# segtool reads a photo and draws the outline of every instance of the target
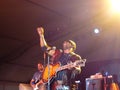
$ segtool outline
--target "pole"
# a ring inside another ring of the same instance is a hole
[[[48,54],[48,90],[50,90],[50,58]]]
[[[46,64],[46,52],[44,52],[44,68]]]

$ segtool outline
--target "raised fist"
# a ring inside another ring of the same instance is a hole
[[[37,31],[40,36],[43,35],[44,35],[44,28],[43,27],[39,27],[38,26]]]

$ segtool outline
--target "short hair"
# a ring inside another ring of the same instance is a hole
[[[74,51],[76,50],[76,44],[73,40],[69,40],[67,41],[71,44]]]

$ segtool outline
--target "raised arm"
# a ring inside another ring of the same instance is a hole
[[[37,31],[40,37],[40,45],[41,47],[46,49],[48,54],[52,56],[55,52],[54,48],[53,50],[52,47],[48,46],[48,45],[44,37],[44,28],[43,27],[39,27],[38,26]]]
[[[43,27],[39,27],[38,26],[37,31],[40,37],[40,46],[42,47],[46,46],[44,47],[48,47],[48,46],[45,40],[44,35],[44,28]]]

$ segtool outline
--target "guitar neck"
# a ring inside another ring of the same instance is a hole
[[[78,60],[72,63],[70,63],[66,65],[62,66],[57,69],[57,71],[60,71],[65,69],[72,68],[77,66],[81,66],[81,67],[85,66],[86,59],[82,59],[84,60]]]
[[[74,67],[74,66],[73,62],[72,64],[65,65],[58,68],[57,71],[59,71],[70,68]]]

